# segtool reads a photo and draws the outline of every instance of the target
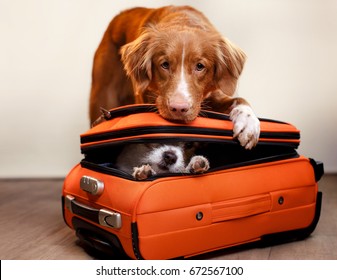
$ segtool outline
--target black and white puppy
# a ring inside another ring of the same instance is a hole
[[[179,143],[173,144],[129,144],[124,147],[117,159],[116,164],[117,168],[130,174],[137,180],[143,180],[149,177],[157,174],[166,173],[203,173],[209,169],[209,161],[204,156],[194,155],[197,143]]]

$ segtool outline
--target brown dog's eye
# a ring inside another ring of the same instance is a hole
[[[169,65],[170,67],[169,62],[166,61],[164,62],[160,65],[162,68],[167,70],[168,68],[169,70]]]
[[[196,70],[199,71],[201,71],[205,69],[205,67],[202,63],[198,63],[196,66]]]

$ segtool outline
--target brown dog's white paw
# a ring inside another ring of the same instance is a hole
[[[155,175],[156,173],[149,164],[148,164],[138,167],[134,167],[134,171],[132,175],[136,180],[144,180],[150,177],[151,176]]]
[[[234,134],[233,136],[238,139],[241,145],[247,149],[252,149],[257,143],[259,138],[260,132],[260,122],[253,111],[250,106],[246,105],[239,105],[234,107],[230,113],[230,118],[233,122],[234,125],[233,130]]]
[[[203,156],[193,156],[190,161],[187,167],[186,168],[187,172],[190,173],[200,174],[205,172],[209,169],[210,165],[208,160]]]

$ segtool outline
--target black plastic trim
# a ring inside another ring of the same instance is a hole
[[[323,162],[314,160],[315,159],[309,158],[309,160],[312,166],[313,166],[315,177],[316,182],[318,182],[324,174],[324,166]]]
[[[114,234],[110,232],[104,230],[77,217],[73,217],[72,224],[75,230],[77,236],[84,245],[89,247],[95,250],[103,253],[107,256],[116,259],[131,259],[126,254],[120,241],[118,237]]]
[[[132,238],[132,242],[134,253],[137,259],[142,260],[143,258],[140,252],[139,246],[138,231],[137,223],[135,222],[133,223],[131,223],[131,230]]]
[[[65,216],[65,197],[63,196],[61,197],[62,205],[62,216],[65,223],[68,227],[72,227],[67,223]]]

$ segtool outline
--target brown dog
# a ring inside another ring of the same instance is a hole
[[[92,86],[90,100],[90,118],[92,122],[100,116],[100,108],[112,108],[123,105],[137,103],[155,103],[160,114],[166,119],[187,122],[194,120],[203,108],[225,113],[229,113],[234,125],[234,135],[246,149],[250,149],[255,146],[258,140],[260,130],[259,121],[250,106],[243,98],[233,97],[236,89],[237,81],[241,73],[246,58],[244,53],[227,39],[221,36],[202,13],[188,6],[170,6],[157,9],[137,8],[127,10],[119,14],[111,21],[95,54],[92,77]]]

